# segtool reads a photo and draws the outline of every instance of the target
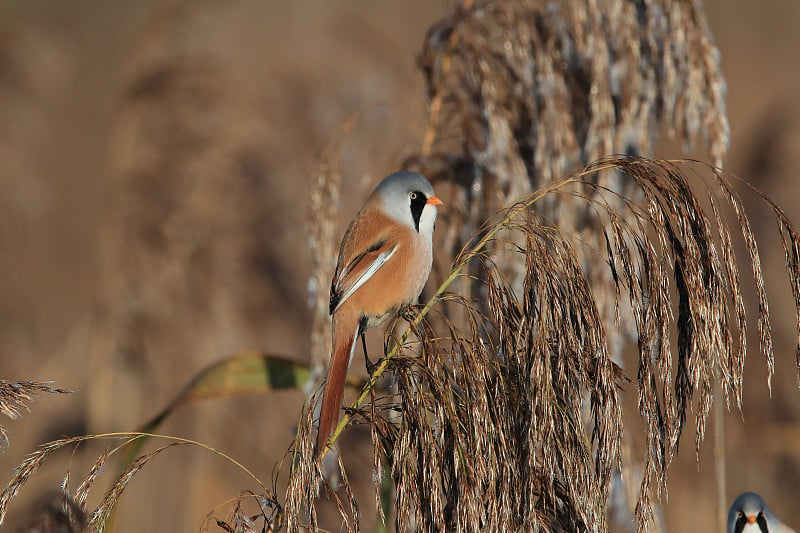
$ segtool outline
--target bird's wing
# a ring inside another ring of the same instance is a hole
[[[331,314],[376,273],[382,267],[388,262],[397,249],[397,240],[384,235],[379,238],[362,252],[357,255],[339,271],[337,267],[331,286],[329,311]]]

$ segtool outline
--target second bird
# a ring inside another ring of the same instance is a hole
[[[755,492],[746,492],[739,495],[732,504],[728,516],[727,533],[796,533],[793,529],[780,522],[767,506],[762,497]]]
[[[437,206],[442,204],[428,180],[420,174],[409,172],[398,172],[385,177],[367,199],[345,232],[331,286],[329,310],[332,316],[332,354],[320,412],[317,445],[317,454],[322,451],[338,418],[348,367],[353,355],[358,337],[367,329],[382,324],[403,308],[416,302],[430,274],[432,263],[432,238],[437,212]]]

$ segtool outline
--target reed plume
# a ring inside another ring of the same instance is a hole
[[[520,2],[463,2],[429,30],[418,60],[428,88],[429,122],[420,151],[407,157],[404,166],[427,175],[447,199],[437,233],[438,290],[412,325],[414,343],[404,336],[387,360],[397,380],[397,393],[366,406],[364,390],[343,420],[370,420],[377,465],[388,464],[395,485],[394,510],[398,529],[455,530],[489,529],[607,530],[605,504],[613,472],[620,467],[628,482],[638,483],[633,472],[641,470],[639,492],[631,491],[637,530],[648,530],[658,520],[652,505],[667,489],[668,469],[693,410],[697,450],[703,440],[715,379],[721,379],[723,396],[739,406],[747,326],[740,276],[734,252],[734,235],[741,233],[757,289],[759,346],[772,373],[772,347],[768,309],[757,247],[736,189],[721,169],[729,134],[719,57],[698,2]],[[633,381],[646,437],[641,462],[624,439],[618,390]],[[704,148],[714,165],[647,160],[662,130],[681,141],[687,149]],[[288,496],[290,517],[315,516],[309,486],[319,482],[319,472],[304,466],[294,468]],[[777,208],[791,279],[795,284],[794,229]],[[632,339],[638,350],[634,369],[626,371],[621,352]],[[401,411],[399,427],[370,414]],[[697,192],[716,181],[718,193]],[[305,487],[305,499],[291,487]],[[627,156],[602,159],[613,152]],[[733,211],[734,226],[724,217]]]
[[[388,467],[395,485],[395,519],[399,530],[607,530],[606,505],[613,471],[628,472],[621,455],[623,424],[619,393],[633,382],[644,427],[644,472],[635,513],[638,530],[647,531],[653,522],[651,498],[666,494],[669,466],[676,455],[686,423],[693,418],[698,449],[703,439],[715,379],[720,379],[727,398],[738,398],[743,372],[745,314],[731,234],[736,226],[747,246],[757,287],[764,282],[747,219],[730,177],[717,168],[697,162],[620,157],[599,160],[583,171],[565,176],[497,213],[456,258],[453,269],[426,306],[408,316],[413,337],[389,338],[390,351],[337,429],[337,436],[350,420],[372,422],[375,452]],[[604,247],[590,251],[610,272],[616,307],[631,310],[638,350],[635,375],[628,376],[611,355],[608,331],[596,303],[595,290],[577,251],[587,245],[580,237],[543,222],[536,206],[555,195],[585,201],[603,221]],[[299,439],[287,499],[290,531],[300,524],[298,512],[313,517],[319,471],[314,469],[306,437]],[[596,172],[618,171],[644,198],[638,203],[619,196],[623,210],[584,192],[585,187],[598,188]],[[789,279],[796,292],[800,278],[800,237],[781,209],[770,201],[785,248]],[[525,266],[521,288],[508,277],[489,250],[503,249]],[[757,307],[761,350],[770,369],[773,355],[766,298]],[[474,269],[482,272],[475,282],[483,286],[486,299],[468,298],[448,291],[457,279],[468,278]],[[388,369],[396,376],[398,393],[365,403],[377,380]],[[458,305],[466,318],[458,323],[447,318],[445,311]],[[399,425],[389,424],[374,415],[401,412]],[[352,511],[342,513],[348,530],[359,530]],[[730,222],[720,214],[723,201],[737,214]],[[300,435],[308,435],[312,418],[306,416]],[[710,208],[702,208],[702,197],[710,198]]]

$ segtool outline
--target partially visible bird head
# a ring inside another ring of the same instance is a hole
[[[737,497],[731,506],[728,516],[728,533],[774,533],[776,520],[760,495],[752,492],[745,492]]]

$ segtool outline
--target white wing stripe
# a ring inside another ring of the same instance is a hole
[[[350,288],[343,293],[336,307],[337,310],[350,296],[373,276],[393,255],[397,248],[396,246],[387,252],[380,253],[366,269]]]
[[[358,335],[360,328],[360,323],[356,328],[356,329],[351,346],[350,350],[350,354],[348,362],[348,369],[351,364],[352,364],[352,360],[355,353],[356,346],[358,343]]]

